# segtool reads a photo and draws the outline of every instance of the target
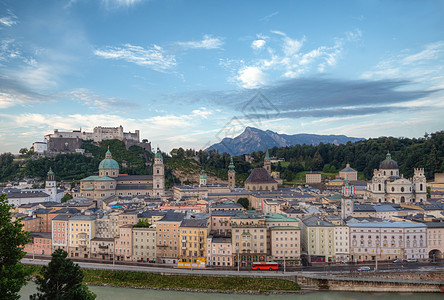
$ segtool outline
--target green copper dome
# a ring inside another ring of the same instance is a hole
[[[155,158],[159,158],[163,160],[163,157],[159,148],[158,147],[155,155]]]
[[[204,169],[202,169],[200,177],[200,179],[207,179],[207,177],[205,173]]]
[[[53,173],[51,166],[50,169],[47,174],[48,175],[54,175],[54,171]]]
[[[119,165],[118,164],[112,157],[110,150],[108,149],[107,153],[106,151],[105,159],[100,162],[99,166],[99,170],[102,169],[119,169]]]

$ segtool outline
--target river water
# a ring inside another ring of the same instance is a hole
[[[97,299],[115,300],[129,300],[135,299],[140,300],[144,299],[157,300],[209,300],[226,300],[228,297],[231,300],[292,300],[296,299],[299,300],[402,300],[440,300],[444,299],[443,294],[429,293],[368,293],[346,292],[308,292],[304,294],[270,295],[254,295],[236,294],[208,293],[199,293],[155,290],[94,286],[88,286],[97,296]],[[36,293],[36,283],[30,282],[20,291],[21,299],[29,299],[29,295]]]

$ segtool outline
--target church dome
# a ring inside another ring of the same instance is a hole
[[[398,165],[396,161],[392,160],[391,157],[390,153],[388,153],[385,160],[380,163],[379,168],[380,169],[398,169]]]
[[[119,169],[119,166],[117,162],[113,159],[112,158],[111,153],[108,148],[108,150],[106,153],[105,159],[100,162],[99,166],[99,170],[102,169]]]

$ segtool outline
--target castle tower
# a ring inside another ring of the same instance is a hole
[[[265,156],[264,161],[264,167],[266,171],[270,174],[271,174],[271,161],[269,155],[268,147],[267,147]]]
[[[199,182],[199,186],[203,186],[207,185],[207,177],[203,168],[202,168],[200,177]]]
[[[162,196],[164,195],[165,187],[165,173],[164,168],[163,157],[159,148],[158,147],[154,158],[153,171],[153,196]]]
[[[426,178],[424,172],[424,168],[415,168],[414,170],[413,183],[413,189],[414,193],[413,197],[416,203],[417,202],[422,202],[426,201],[427,197]]]
[[[230,163],[228,167],[228,184],[230,189],[234,189],[235,187],[235,167],[233,162],[233,158],[231,156],[230,161]]]
[[[49,196],[49,201],[53,201],[56,202],[57,200],[57,190],[54,172],[53,173],[52,169],[51,167],[47,174],[47,178],[45,184],[45,193],[47,193],[50,197]]]

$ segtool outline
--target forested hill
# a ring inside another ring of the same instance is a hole
[[[281,172],[281,177],[290,182],[298,179],[303,171],[322,171],[333,176],[348,163],[366,179],[370,179],[374,170],[390,151],[393,159],[397,161],[401,172],[406,177],[412,177],[414,168],[423,167],[428,180],[432,180],[435,172],[444,172],[444,131],[433,133],[420,138],[404,138],[382,137],[339,145],[328,144],[310,145],[301,145],[282,147],[274,147],[270,149],[270,156],[286,159],[284,163],[273,164],[272,168]],[[152,154],[146,152],[138,146],[133,146],[126,150],[124,144],[117,140],[105,141],[99,146],[89,143],[84,143],[86,151],[92,153],[94,157],[86,157],[79,154],[69,154],[59,155],[53,158],[41,158],[35,159],[24,156],[24,161],[13,162],[13,154],[7,153],[0,155],[0,183],[25,177],[36,177],[45,178],[46,174],[50,167],[54,170],[57,180],[77,180],[98,173],[98,167],[109,145],[114,159],[119,163],[121,173],[134,174],[150,174],[151,168],[144,163],[152,161]],[[185,150],[181,148],[171,150],[171,156],[163,153],[166,166],[166,181],[168,187],[173,183],[179,183],[180,179],[173,177],[172,170],[197,173],[202,167],[211,175],[223,180],[227,179],[227,170],[230,159],[229,154],[219,154],[216,150],[206,151],[195,151],[191,149]],[[262,166],[264,153],[260,151],[251,153],[255,161],[251,164],[245,161],[242,156],[234,157],[237,183],[242,184],[252,168]],[[121,166],[125,160],[127,167]]]
[[[144,149],[138,146],[131,146],[127,151],[123,142],[118,140],[108,140],[102,142],[100,146],[96,146],[91,142],[84,142],[82,147],[94,157],[87,157],[80,154],[61,154],[51,158],[39,158],[25,157],[23,161],[13,162],[13,156],[9,153],[1,154],[0,159],[1,166],[0,173],[0,182],[28,177],[31,178],[36,177],[45,178],[50,166],[56,175],[56,180],[78,180],[93,174],[98,174],[98,168],[100,161],[104,159],[108,146],[112,153],[113,158],[120,164],[120,173],[148,175],[151,169],[146,167],[145,162],[152,160],[152,154],[144,151]],[[127,167],[121,167],[125,160]]]
[[[356,170],[363,173],[366,179],[370,179],[373,174],[373,170],[378,168],[381,161],[385,159],[387,152],[390,152],[391,156],[398,164],[401,173],[408,178],[413,176],[414,168],[425,167],[425,172],[428,180],[432,180],[435,172],[444,172],[444,131],[440,131],[432,134],[427,134],[422,138],[405,138],[383,137],[371,139],[354,143],[350,142],[344,145],[321,144],[316,146],[304,145],[299,145],[281,148],[273,147],[270,151],[270,155],[280,158],[284,158],[289,164],[287,168],[281,168],[281,171],[289,171],[295,173],[305,170],[321,171],[321,170],[332,173],[341,169],[348,163]],[[254,158],[259,158],[263,153],[253,153]],[[292,177],[290,173],[288,177]]]

